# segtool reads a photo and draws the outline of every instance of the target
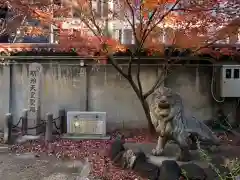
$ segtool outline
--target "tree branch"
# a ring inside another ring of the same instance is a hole
[[[169,15],[170,12],[173,11],[173,10],[181,0],[177,0],[173,6],[157,21],[148,31],[148,28],[150,24],[151,23],[149,19],[149,21],[150,23],[148,23],[146,29],[145,28],[145,33],[143,34],[144,36],[143,35],[142,40],[140,46],[144,46],[143,45],[146,40],[148,36],[152,31],[159,23],[163,21],[166,16]],[[154,15],[150,17],[152,17],[155,15],[153,14]],[[156,11],[155,12],[156,14]]]
[[[128,76],[131,77],[132,73],[132,68],[133,58],[131,54],[130,59],[128,63]]]
[[[163,78],[162,79],[163,73],[162,71],[157,78],[157,79],[151,89],[145,93],[144,92],[143,98],[145,99],[154,92],[154,91],[158,86],[164,82],[168,74],[167,73],[169,69],[169,66],[165,67],[165,72],[164,70],[165,74]]]
[[[144,40],[143,40],[145,36],[145,35],[147,32],[147,30],[152,21],[154,16],[156,13],[158,8],[155,8],[149,19],[145,28],[142,35],[141,36],[141,40],[139,46],[140,50],[141,49],[144,43]]]
[[[133,8],[130,3],[129,0],[125,0],[131,13],[132,19],[132,25],[130,22],[130,24],[132,27],[132,29],[135,41],[137,41],[135,43],[139,44],[136,32],[136,27],[135,18],[135,14]]]
[[[123,71],[117,64],[114,59],[114,57],[110,55],[108,58],[109,58],[109,61],[114,67],[122,76],[128,80],[129,80],[129,76],[125,73]]]
[[[96,28],[99,34],[101,35],[102,32],[101,31],[100,27],[97,25],[93,10],[92,1],[93,0],[90,0],[89,3],[90,10],[92,22],[93,24]]]
[[[140,61],[139,63],[140,58],[138,55],[138,59],[137,70],[137,82],[140,94],[142,95],[143,89],[142,91],[142,86],[140,78],[140,67],[141,69],[140,65]]]

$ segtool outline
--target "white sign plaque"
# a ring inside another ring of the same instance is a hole
[[[73,111],[69,111],[71,112],[67,112],[67,121],[68,133],[75,134],[95,135],[101,135],[105,136],[106,134],[106,112],[87,112]]]

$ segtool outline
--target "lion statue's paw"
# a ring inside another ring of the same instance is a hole
[[[153,149],[152,151],[152,155],[157,156],[159,156],[163,155],[163,149]]]

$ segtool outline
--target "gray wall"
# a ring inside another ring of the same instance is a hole
[[[4,122],[5,114],[9,112],[9,101],[10,95],[9,97],[10,90],[9,92],[10,87],[10,83],[9,79],[10,75],[10,70],[9,66],[0,66],[0,128],[3,128],[4,126]]]
[[[141,106],[135,94],[126,80],[122,77],[110,66],[100,66],[89,68],[87,72],[78,65],[64,64],[57,65],[43,64],[43,70],[41,90],[41,118],[46,119],[45,115],[48,111],[54,113],[54,117],[58,117],[58,110],[63,107],[67,110],[90,111],[107,111],[107,123],[108,129],[134,127],[146,127],[147,123]],[[177,67],[165,81],[166,86],[174,89],[182,95],[186,113],[202,120],[206,120],[211,119],[215,110],[216,104],[213,100],[210,89],[211,77],[211,68],[207,67]],[[3,128],[3,119],[6,112],[13,112],[15,124],[21,115],[22,110],[28,106],[28,64],[17,64],[12,66],[12,85],[11,108],[9,110],[10,94],[10,85],[9,66],[1,67],[0,77],[0,85],[1,89],[0,96],[1,100],[0,117],[0,127]],[[161,68],[154,66],[143,66],[141,75],[144,91],[149,89],[156,79],[158,73],[161,72]],[[234,107],[236,101],[229,101],[224,104],[227,113],[233,112],[229,114],[231,120],[235,116]],[[124,65],[122,68],[125,69]]]

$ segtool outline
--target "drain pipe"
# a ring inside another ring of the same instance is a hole
[[[85,75],[86,79],[85,86],[86,95],[85,104],[85,111],[89,111],[89,86],[90,82],[89,84],[90,77],[88,76],[90,76],[89,71],[89,66],[85,66],[86,77]]]
[[[85,82],[85,111],[88,111],[89,109],[89,73],[88,69],[89,69],[87,65],[85,64],[84,60],[81,60],[80,63],[80,68],[84,70],[85,74],[85,79],[86,77]]]
[[[9,67],[9,113],[13,113],[13,66],[10,62]]]

